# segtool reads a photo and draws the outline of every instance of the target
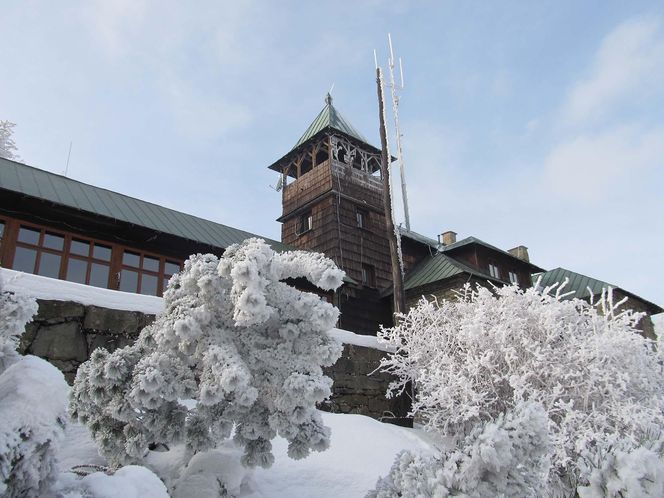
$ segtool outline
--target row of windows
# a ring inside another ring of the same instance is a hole
[[[501,279],[501,274],[500,270],[498,266],[490,262],[489,267],[489,272],[492,277],[497,279]],[[518,274],[513,271],[508,271],[508,278],[511,284],[519,284]]]
[[[301,214],[297,226],[297,235],[301,235],[313,229],[313,218],[312,211],[310,210]],[[356,224],[358,228],[369,229],[369,212],[365,210],[357,208],[355,212],[356,216]]]
[[[17,230],[15,246],[13,254],[9,255],[10,248],[5,249],[5,258],[12,262],[11,269],[93,286],[149,295],[161,295],[172,275],[180,270],[182,262],[115,245],[24,223],[20,223]],[[0,220],[0,251],[4,242],[8,244],[7,227],[5,220]]]

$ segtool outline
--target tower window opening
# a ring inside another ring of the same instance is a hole
[[[300,168],[300,176],[304,175],[305,174],[313,169],[312,163],[310,157],[306,157],[302,162]]]
[[[369,213],[365,210],[361,209],[357,209],[356,212],[356,222],[358,227],[360,228],[364,228],[364,229],[368,228],[369,217]]]
[[[366,264],[362,264],[362,284],[366,286],[372,287],[376,287],[375,278],[375,269],[373,266]]]
[[[301,235],[313,229],[313,217],[311,211],[307,211],[301,215],[299,220],[298,227],[298,235]]]
[[[316,156],[316,166],[320,165],[324,163],[328,160],[329,156],[329,154],[326,146],[323,146],[317,151]]]

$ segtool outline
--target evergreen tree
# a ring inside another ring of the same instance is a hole
[[[323,375],[322,367],[334,364],[341,353],[341,345],[325,333],[336,324],[338,310],[314,294],[302,292],[285,283],[285,279],[304,278],[323,290],[332,290],[341,285],[343,274],[332,261],[319,254],[299,251],[276,253],[261,239],[249,239],[241,244],[229,247],[220,260],[212,255],[198,255],[190,257],[181,273],[173,276],[164,295],[165,310],[152,325],[145,328],[134,345],[109,353],[103,349],[95,350],[90,359],[80,367],[73,387],[70,406],[71,413],[89,427],[103,454],[112,466],[141,461],[151,443],[172,443],[184,441],[190,455],[212,448],[234,431],[234,440],[244,448],[243,464],[250,466],[270,467],[273,461],[270,441],[278,434],[289,441],[288,455],[294,458],[304,458],[310,450],[321,451],[328,447],[330,434],[314,406],[330,394],[331,379]],[[180,401],[189,399],[196,400],[195,408],[188,408]]]

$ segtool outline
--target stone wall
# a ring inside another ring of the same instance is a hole
[[[20,341],[19,349],[22,354],[31,354],[44,358],[62,371],[69,384],[73,383],[79,365],[88,359],[94,348],[103,347],[110,351],[129,345],[135,340],[142,328],[154,321],[155,316],[133,311],[116,310],[71,302],[43,300],[38,300],[39,308],[38,313],[26,327],[26,331]],[[325,373],[334,379],[333,397],[320,408],[333,412],[361,414],[379,418],[390,412],[399,417],[407,413],[407,405],[402,399],[388,400],[385,396],[391,378],[385,374],[371,374],[377,367],[384,352],[370,348],[345,344],[342,358]]]
[[[334,381],[331,398],[320,407],[325,410],[336,413],[347,413],[368,415],[374,418],[399,419],[404,418],[409,409],[409,402],[405,396],[401,396],[391,399],[386,398],[387,387],[394,377],[386,373],[374,372],[378,367],[381,359],[386,353],[372,348],[348,344],[344,344],[342,356],[333,366],[325,370],[326,375],[330,376]]]
[[[20,341],[19,350],[22,354],[31,354],[44,358],[62,371],[67,381],[72,384],[79,365],[88,359],[94,348],[103,347],[110,351],[126,346],[134,341],[141,329],[153,321],[155,317],[138,312],[116,310],[66,301],[38,300],[39,308],[38,313],[26,327],[26,330]]]

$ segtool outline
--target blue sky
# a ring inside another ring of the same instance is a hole
[[[68,176],[273,238],[279,238],[280,194],[271,189],[277,178],[266,167],[289,150],[323,106],[323,97],[334,83],[334,104],[373,144],[378,144],[373,48],[385,64],[387,32],[391,32],[398,55],[404,58],[405,83],[400,110],[413,229],[431,237],[450,229],[462,237],[473,235],[502,248],[527,245],[533,262],[548,269],[562,266],[618,285],[664,306],[664,195],[664,4],[656,1],[447,2],[383,1],[294,2],[150,1],[143,0],[58,2],[4,1],[0,21],[0,118],[16,122],[15,139],[23,162],[54,172],[64,172],[70,140],[73,144]]]

